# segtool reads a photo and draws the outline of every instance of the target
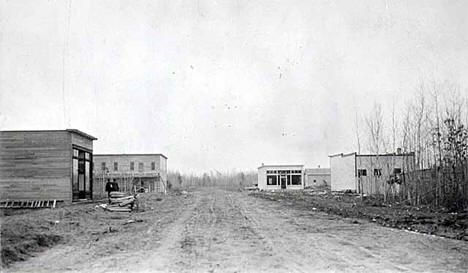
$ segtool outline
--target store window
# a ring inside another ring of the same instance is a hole
[[[92,154],[77,147],[73,147],[72,168],[72,192],[73,200],[86,199],[92,199]],[[106,166],[105,162],[101,162],[101,170],[106,170]]]
[[[301,175],[292,175],[292,185],[299,185],[303,184],[301,182]]]
[[[277,176],[275,175],[267,175],[267,185],[277,185]]]

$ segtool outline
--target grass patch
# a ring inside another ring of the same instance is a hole
[[[7,218],[2,219],[1,232],[1,258],[2,266],[8,266],[13,262],[26,260],[28,258],[39,252],[60,242],[64,238],[51,230],[51,224],[47,222],[36,219],[15,219],[7,217]]]

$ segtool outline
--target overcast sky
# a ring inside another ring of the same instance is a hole
[[[453,81],[465,91],[468,85],[468,1],[202,1],[16,1],[2,1],[0,7],[0,129],[53,129],[76,128],[97,137],[94,147],[94,153],[162,153],[169,157],[168,167],[186,172],[200,172],[212,170],[253,170],[262,163],[301,163],[311,167],[329,165],[328,154],[356,151],[353,128],[355,110],[365,114],[373,101],[380,101],[386,110],[394,99],[398,104],[412,95],[421,81]]]

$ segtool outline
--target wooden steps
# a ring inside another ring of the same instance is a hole
[[[8,200],[6,201],[0,201],[0,208],[9,208],[26,209],[31,208],[29,209],[40,208],[55,208],[56,206],[57,200]]]

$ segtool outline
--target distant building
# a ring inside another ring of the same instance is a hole
[[[410,172],[414,170],[414,153],[403,153],[382,154],[378,155],[374,154],[365,154],[361,155],[356,153],[350,153],[348,154],[338,154],[330,156],[331,178],[331,191],[338,191],[349,190],[371,194],[383,194],[385,189],[388,188],[388,181],[391,179],[400,179],[404,173]],[[396,190],[399,191],[399,186],[396,186]]]
[[[315,188],[330,187],[331,177],[331,173],[330,168],[306,168],[305,171],[305,187],[311,188]]]
[[[258,168],[258,188],[264,190],[287,189],[304,189],[304,165],[263,165]]]
[[[1,201],[10,200],[14,201],[43,200],[55,200],[69,202],[85,199],[93,199],[93,180],[92,173],[93,151],[93,142],[97,138],[75,129],[61,130],[19,131],[0,131],[0,197]]]
[[[115,179],[119,185],[120,191],[145,190],[151,192],[166,192],[167,180],[167,157],[162,154],[95,154],[94,159],[95,166],[94,173],[94,177],[97,182],[96,193],[102,195],[105,193],[105,184],[108,179]]]

